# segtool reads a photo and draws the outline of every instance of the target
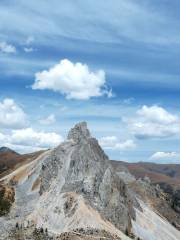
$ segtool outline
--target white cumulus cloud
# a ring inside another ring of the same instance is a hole
[[[121,141],[115,136],[105,136],[107,137],[103,137],[99,139],[99,142],[101,146],[105,149],[120,150],[124,150],[133,149],[137,146],[136,145],[132,139],[129,139],[125,141]]]
[[[147,107],[149,106],[144,106],[136,112],[136,116],[131,119],[127,120],[130,131],[138,138],[157,138],[170,137],[175,135],[180,134],[180,121],[179,117],[173,114],[168,112],[168,111],[161,107],[154,105],[154,106]]]
[[[12,45],[5,42],[0,42],[0,52],[7,53],[15,53],[16,51],[16,50],[15,46]]]
[[[14,100],[12,99],[7,98],[0,102],[0,127],[3,128],[13,128],[18,129],[16,128],[21,128],[27,125],[26,115],[22,108],[16,104]]]
[[[179,156],[180,158],[180,154],[179,154],[176,152],[165,152],[161,151],[159,152],[155,152],[150,158],[150,160],[154,160],[169,159],[173,159]]]
[[[1,146],[6,146],[15,150],[23,153],[35,151],[42,149],[52,148],[58,145],[63,141],[63,137],[55,132],[51,132],[37,131],[32,128],[25,128],[23,129],[13,130],[8,134],[6,134],[0,133],[0,138]]]
[[[46,125],[50,125],[56,122],[56,119],[54,114],[50,114],[47,118],[41,119],[39,121],[41,124]]]
[[[10,143],[18,145],[31,146],[33,146],[45,148],[53,147],[57,145],[64,140],[63,139],[59,134],[53,132],[49,132],[35,131],[34,129],[30,128],[24,128],[26,129],[14,130],[13,129],[12,134],[10,137]]]
[[[95,72],[90,71],[89,67],[85,64],[79,63],[81,62],[73,63],[66,59],[64,59],[54,66],[48,70],[45,70],[41,72],[37,72],[35,75],[35,81],[32,87],[34,89],[47,89],[55,91],[65,95],[67,99],[77,99],[86,100],[92,97],[98,97],[104,95],[111,97],[112,93],[109,91],[107,89],[105,77],[105,73],[102,69]]]
[[[144,105],[141,109],[137,111],[137,114],[142,117],[148,120],[149,121],[153,122],[158,123],[158,122],[162,124],[171,124],[177,122],[178,118],[178,117],[170,113],[163,108],[155,105],[150,107]]]

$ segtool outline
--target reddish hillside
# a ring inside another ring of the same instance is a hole
[[[164,164],[146,163],[142,162],[134,163],[130,163],[119,161],[112,161],[113,165],[117,166],[118,165],[122,165],[126,166],[131,173],[137,178],[143,178],[146,176],[148,176],[151,180],[153,183],[157,183],[161,184],[165,183],[168,184],[174,188],[180,188],[180,164]]]
[[[12,150],[8,148],[3,147],[1,148],[0,149],[0,177],[4,176],[4,174],[6,174],[10,172],[23,164],[29,161],[31,161],[37,157],[43,152],[41,151],[40,151],[33,153],[29,154],[25,154],[21,155]]]

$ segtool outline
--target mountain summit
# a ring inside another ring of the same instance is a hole
[[[25,234],[29,237],[32,229],[43,228],[47,230],[51,237],[55,239],[78,239],[71,237],[75,235],[82,239],[92,239],[86,236],[93,235],[98,239],[102,238],[111,239],[130,239],[129,237],[137,236],[144,240],[155,239],[164,240],[163,236],[166,236],[166,240],[172,240],[171,236],[178,240],[179,232],[150,208],[144,198],[133,189],[141,187],[145,192],[147,188],[153,196],[157,195],[159,190],[151,186],[149,182],[138,183],[125,167],[115,169],[95,138],[92,137],[84,121],[75,125],[68,134],[67,140],[54,149],[43,153],[33,161],[29,162],[17,169],[12,173],[4,177],[1,181],[14,187],[15,195],[15,201],[7,219],[0,218],[0,229],[3,233],[3,239],[13,239],[8,235],[16,224],[23,226]],[[70,238],[63,238],[65,233],[69,234]],[[149,214],[152,218],[149,225]],[[156,227],[161,223],[161,228]],[[151,238],[147,237],[150,232]],[[143,228],[145,225],[146,231]],[[167,229],[169,233],[166,233]]]
[[[87,127],[87,123],[85,122],[81,122],[77,124],[69,131],[67,139],[72,140],[76,142],[83,141],[81,140],[87,139],[91,137],[90,133]]]
[[[127,188],[125,184],[117,174],[112,169],[109,159],[99,145],[97,140],[91,136],[85,122],[76,125],[70,131],[68,135],[67,141],[59,146],[50,153],[50,156],[45,159],[40,173],[41,181],[40,191],[41,195],[46,194],[45,204],[49,201],[48,209],[50,206],[54,209],[56,198],[51,199],[52,195],[56,195],[60,202],[65,199],[65,196],[71,196],[73,192],[73,201],[76,206],[76,212],[73,207],[66,210],[72,215],[71,211],[78,215],[81,207],[79,202],[79,198],[87,203],[85,204],[100,213],[102,217],[112,222],[118,229],[123,231],[130,230],[130,216],[133,216],[132,202]],[[82,216],[82,220],[79,224],[83,226],[85,221],[89,221],[89,225],[93,226],[97,225],[95,217],[91,219],[84,216],[85,220],[84,221]],[[44,216],[49,216],[50,212],[45,209]],[[53,183],[53,190],[51,187]],[[53,221],[53,215],[51,221]]]

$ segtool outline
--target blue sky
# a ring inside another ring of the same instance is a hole
[[[180,16],[178,11],[180,4],[177,0],[170,2],[166,0],[134,0],[90,1],[76,0],[60,1],[56,0],[48,1],[1,0],[0,5],[0,126],[0,145],[6,145],[22,152],[27,152],[55,146],[66,137],[67,132],[76,122],[87,121],[90,129],[111,159],[133,161],[179,162],[180,156],[179,144],[180,136],[180,33]]]

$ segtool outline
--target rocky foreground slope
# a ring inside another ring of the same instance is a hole
[[[147,180],[148,178],[151,183],[151,185],[157,186],[158,184],[163,191],[164,196],[164,200],[162,202],[160,198],[151,201],[156,202],[156,207],[159,212],[165,217],[174,225],[180,230],[180,164],[160,164],[140,162],[136,163],[132,163],[117,161],[111,161],[112,164],[114,168],[118,168],[119,165],[122,169],[122,165],[123,166],[127,167],[130,172],[135,176],[137,180],[146,178]]]
[[[54,149],[43,153],[33,161],[27,163],[21,166],[1,179],[1,184],[8,185],[14,188],[15,198],[11,208],[9,214],[0,218],[0,239],[119,239],[124,240],[132,238],[147,240],[176,240],[180,239],[180,232],[175,228],[163,217],[156,212],[151,204],[147,200],[139,189],[144,188],[143,184],[138,182],[128,171],[125,167],[115,169],[95,138],[91,137],[90,133],[85,122],[76,125],[69,133],[66,141]],[[155,194],[156,191],[152,185],[152,194]]]

